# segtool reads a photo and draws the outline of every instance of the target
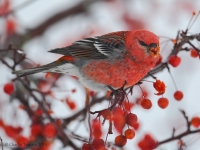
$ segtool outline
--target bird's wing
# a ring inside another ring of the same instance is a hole
[[[72,45],[67,47],[50,50],[49,52],[56,53],[64,55],[71,56],[79,58],[84,58],[99,59],[103,59],[107,58],[116,57],[120,56],[125,50],[125,43],[123,37],[119,35],[109,34],[106,35],[92,38],[85,38],[85,39],[74,42]]]

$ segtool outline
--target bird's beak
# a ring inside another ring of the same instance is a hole
[[[158,45],[155,47],[151,47],[150,50],[150,54],[155,57],[157,57],[159,55],[160,51],[160,46]]]

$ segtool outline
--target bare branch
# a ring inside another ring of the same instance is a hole
[[[189,135],[196,133],[199,133],[200,131],[200,129],[199,129],[192,131],[190,129],[191,124],[190,123],[188,117],[186,115],[185,111],[181,110],[180,110],[183,115],[183,116],[185,119],[187,124],[187,128],[186,131],[178,135],[174,136],[175,130],[174,128],[173,131],[172,137],[166,139],[162,141],[158,142],[158,145],[160,145],[176,140],[180,140],[181,138],[186,136]]]

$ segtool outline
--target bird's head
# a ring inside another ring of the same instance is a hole
[[[132,54],[132,55],[137,57],[138,58],[142,59],[146,57],[152,57],[157,59],[157,55],[158,57],[160,52],[159,40],[158,36],[151,32],[146,30],[137,30],[132,32],[127,35],[127,43],[128,49]]]

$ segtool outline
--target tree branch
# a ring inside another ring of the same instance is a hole
[[[16,34],[10,37],[11,38],[7,40],[7,44],[15,42],[14,43],[14,45],[22,47],[18,44],[23,44],[28,41],[37,36],[39,36],[43,34],[48,28],[61,20],[71,16],[72,15],[84,14],[87,13],[88,9],[91,5],[91,4],[101,1],[99,0],[84,0],[86,1],[82,1],[73,7],[69,9],[67,9],[58,13],[46,20],[38,26],[33,29],[28,30],[25,34]]]
[[[186,136],[192,134],[200,132],[200,129],[199,129],[192,131],[190,130],[190,126],[191,126],[190,122],[187,116],[186,115],[185,111],[181,110],[179,111],[183,114],[183,118],[184,117],[186,121],[187,127],[186,131],[178,135],[174,136],[175,132],[175,129],[173,129],[173,132],[172,137],[169,138],[165,140],[158,142],[158,145],[162,145],[162,144],[170,142],[176,140],[180,140],[181,138]]]

